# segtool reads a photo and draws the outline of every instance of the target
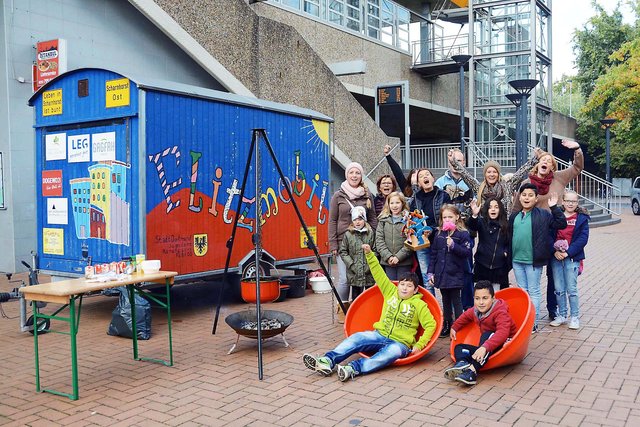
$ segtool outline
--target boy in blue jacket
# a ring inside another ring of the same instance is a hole
[[[519,201],[523,211],[512,213],[509,220],[509,232],[512,237],[511,246],[513,268],[517,284],[528,292],[534,305],[536,313],[536,322],[533,329],[534,333],[538,331],[538,321],[540,313],[540,304],[541,296],[540,281],[543,266],[547,265],[548,261],[552,255],[553,247],[552,235],[549,230],[558,230],[566,228],[567,222],[561,209],[557,206],[558,194],[554,192],[549,194],[548,203],[551,212],[535,206],[538,200],[538,189],[534,184],[526,183],[519,188]]]
[[[427,303],[422,300],[422,296],[418,291],[418,279],[414,273],[407,273],[399,282],[397,287],[389,280],[368,244],[362,245],[371,272],[384,298],[380,320],[373,325],[374,330],[355,333],[344,340],[334,349],[319,357],[308,354],[303,354],[303,361],[306,367],[324,376],[328,376],[337,370],[339,380],[343,382],[362,374],[370,373],[388,366],[398,359],[403,358],[424,348],[435,332],[436,322],[429,310]],[[339,364],[357,352],[368,352],[375,353],[369,358],[359,358],[344,365]],[[416,335],[419,326],[423,327],[424,333],[416,341]]]

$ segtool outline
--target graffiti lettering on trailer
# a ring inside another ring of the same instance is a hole
[[[296,168],[293,182],[285,175],[285,182],[279,177],[276,189],[269,187],[259,196],[261,225],[265,224],[271,216],[277,216],[279,209],[279,202],[286,204],[290,203],[286,189],[288,185],[295,196],[302,197],[307,185],[306,174],[300,168],[301,150],[294,151]],[[180,206],[182,200],[174,200],[172,190],[182,185],[182,176],[170,182],[166,175],[165,162],[174,161],[177,168],[180,164],[181,153],[177,145],[148,156],[148,160],[154,164],[164,198],[167,204],[166,210],[167,214]],[[320,190],[320,201],[317,211],[317,221],[320,225],[327,221],[327,213],[324,204],[327,194],[329,182],[321,179],[320,173],[315,173],[310,183],[310,192],[305,204],[309,210],[314,210],[313,198]],[[196,205],[196,186],[202,153],[190,151],[191,165],[189,184],[190,188],[188,210],[198,214],[202,209],[203,201],[200,197]],[[227,194],[222,215],[223,221],[228,224],[232,223],[233,219],[229,214],[235,197],[240,195],[241,191],[238,179],[234,178],[230,186],[223,191]],[[221,191],[223,171],[221,167],[215,167],[215,178],[211,180],[212,188],[212,199],[211,206],[205,211],[217,218],[218,214],[216,203]],[[254,227],[254,220],[248,218],[250,207],[256,202],[256,198],[243,197],[238,226],[252,232]]]

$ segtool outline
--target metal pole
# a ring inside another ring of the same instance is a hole
[[[521,111],[521,132],[520,149],[517,163],[516,168],[520,168],[526,161],[526,156],[528,144],[528,103],[529,94],[522,94],[522,98],[520,107]]]
[[[611,127],[607,126],[605,131],[606,133],[606,181],[610,183],[611,183],[610,166],[610,128]]]
[[[334,285],[330,273],[321,258],[316,244],[313,239],[298,207],[292,192],[290,185],[287,181],[270,142],[264,129],[254,129],[254,134],[259,133],[262,137],[271,156],[278,172],[284,184],[285,189],[287,192],[300,223],[302,226],[308,241],[308,247],[314,251],[317,261],[324,273],[332,289],[334,295],[344,314],[346,314],[347,310],[338,293]]]
[[[241,191],[239,195],[234,217],[231,235],[226,244],[228,250],[226,259],[224,272],[222,278],[222,284],[218,298],[215,316],[212,330],[212,334],[216,333],[225,286],[228,276],[228,272],[239,218],[240,214],[240,210],[242,206],[245,192],[246,184],[251,164],[255,144],[257,144],[257,134],[253,131],[251,142],[249,149],[241,186]]]
[[[462,152],[466,155],[465,150],[465,128],[464,105],[464,66],[472,59],[471,55],[463,54],[458,55],[454,55],[450,58],[459,66],[459,99],[460,121],[460,148]]]
[[[411,154],[410,127],[410,120],[409,116],[410,112],[409,103],[410,102],[408,90],[409,90],[409,85],[408,81],[402,83],[402,99],[404,106],[404,127],[403,131],[404,137],[404,146],[405,150],[404,155],[404,165],[407,170],[412,168]]]
[[[515,147],[515,151],[516,171],[521,166],[520,161],[521,157],[520,153],[521,149],[521,144],[523,136],[522,135],[522,120],[521,113],[522,105],[521,103],[518,105],[516,105],[516,131],[515,135],[516,139]]]
[[[255,222],[255,231],[253,238],[255,247],[256,285],[256,309],[257,331],[258,357],[258,372],[259,380],[263,379],[262,337],[261,311],[260,292],[260,262],[262,253],[261,238],[261,225],[260,223],[261,209],[260,197],[261,193],[261,165],[260,142],[256,137],[256,142],[254,146],[255,152],[254,154],[255,166],[254,170],[255,174],[255,197],[256,201]]]
[[[570,88],[570,104],[569,117],[572,117],[572,80],[569,80]]]
[[[464,105],[464,64],[460,64],[459,75],[459,87],[460,125],[460,148],[463,154],[465,154],[465,143],[464,139],[465,135],[465,128]]]

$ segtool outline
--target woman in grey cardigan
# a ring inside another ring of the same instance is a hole
[[[469,187],[476,196],[478,206],[482,206],[484,200],[491,198],[499,199],[505,207],[508,218],[511,213],[513,205],[513,196],[519,187],[523,180],[527,178],[530,169],[536,165],[540,156],[543,152],[540,148],[536,148],[533,155],[528,162],[523,165],[508,179],[504,179],[501,173],[501,169],[499,164],[492,160],[486,162],[483,168],[483,179],[481,183],[463,166],[452,155],[453,149],[449,153],[449,161],[455,171],[461,175],[463,180]]]

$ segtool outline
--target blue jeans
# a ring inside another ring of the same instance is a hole
[[[358,352],[365,352],[373,355],[369,358],[360,358],[349,363],[358,374],[366,374],[383,368],[391,364],[397,359],[405,357],[410,353],[411,349],[405,345],[397,341],[385,337],[376,331],[357,332],[343,341],[333,350],[324,355],[331,360],[332,367]]]
[[[417,257],[423,279],[425,289],[427,289],[431,294],[435,296],[435,290],[434,286],[429,283],[428,278],[428,267],[429,267],[431,248],[424,248],[426,249],[421,249],[416,252]]]
[[[535,307],[536,319],[536,324],[539,319],[541,296],[540,282],[542,271],[542,267],[535,267],[531,264],[526,264],[514,261],[513,264],[513,268],[517,284],[520,287],[527,291]]]
[[[580,262],[567,258],[561,262],[554,258],[551,260],[555,289],[555,294],[557,299],[558,309],[558,315],[567,318],[567,295],[569,302],[571,317],[579,317],[579,303],[577,279]]]

